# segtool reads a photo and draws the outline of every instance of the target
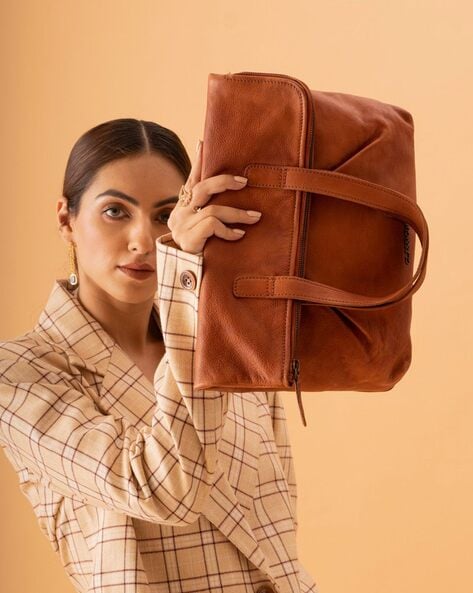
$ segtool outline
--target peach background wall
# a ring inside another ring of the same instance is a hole
[[[472,151],[471,18],[470,2],[423,0],[372,1],[259,0],[182,2],[103,0],[75,2],[68,0],[9,1],[1,3],[1,217],[1,339],[22,334],[33,326],[56,278],[67,275],[66,247],[58,235],[55,209],[68,152],[79,135],[100,122],[121,116],[152,119],[178,132],[193,159],[196,141],[202,135],[208,73],[251,71],[285,73],[302,79],[313,89],[346,92],[371,97],[406,108],[414,115],[418,198],[430,227],[431,245],[426,282],[413,298],[413,360],[409,372],[392,391],[378,394],[331,392],[303,394],[308,426],[301,425],[294,393],[285,394],[299,487],[299,543],[301,560],[317,580],[322,593],[435,593],[473,591],[471,564],[473,532],[473,425],[471,277],[473,204],[470,179]],[[2,483],[0,513],[0,588],[7,593],[72,593],[73,588],[49,543],[39,530],[33,511],[18,489],[16,476],[2,453],[0,463]]]

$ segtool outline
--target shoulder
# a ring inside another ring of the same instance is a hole
[[[44,371],[57,372],[66,372],[70,367],[68,353],[56,345],[45,340],[33,330],[23,335],[12,339],[0,341],[0,383],[19,382],[35,382],[39,376],[44,376]]]

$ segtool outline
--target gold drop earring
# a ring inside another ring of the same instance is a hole
[[[74,287],[78,285],[78,276],[76,264],[76,258],[74,246],[74,242],[69,242],[69,253],[70,271],[68,280],[70,285]]]

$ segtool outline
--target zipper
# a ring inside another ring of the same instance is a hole
[[[295,312],[296,318],[294,326],[293,346],[291,364],[291,370],[290,379],[291,383],[295,383],[297,398],[301,419],[304,426],[307,426],[305,414],[302,401],[302,395],[299,383],[300,365],[300,361],[296,356],[296,352],[300,329],[300,323],[302,303],[296,299],[295,308]],[[300,243],[300,248],[298,257],[297,276],[304,277],[306,255],[307,237],[307,230],[311,201],[307,192],[303,192],[302,202],[303,214],[303,218]],[[311,122],[309,123],[310,145],[308,163],[307,167],[312,168],[313,148],[314,137],[313,130],[313,123],[314,119],[313,102],[310,96],[311,116]]]
[[[291,358],[291,383],[295,382],[296,388],[297,400],[300,414],[303,425],[307,427],[307,424],[302,400],[302,396],[299,385],[298,380],[300,368],[300,361],[296,358]]]
[[[299,382],[300,370],[300,361],[296,356],[296,349],[300,332],[301,302],[297,300],[294,305],[295,315],[295,322],[293,326],[291,358],[290,357],[288,380],[290,385],[295,384],[298,405],[301,418],[303,425],[307,426],[305,414],[302,401],[302,395]],[[309,119],[308,126],[308,133],[310,140],[310,146],[307,158],[308,162],[303,165],[311,169],[313,165],[314,123],[315,116],[313,102],[310,91],[307,85],[301,81],[285,75],[271,73],[251,72],[240,72],[235,74],[259,76],[269,76],[283,78],[289,80],[298,86],[302,90],[306,97],[307,104],[309,107],[308,115]],[[296,267],[296,274],[301,277],[304,277],[305,262],[307,238],[307,222],[308,222],[311,200],[308,196],[308,192],[302,192],[301,205],[301,209],[303,210],[298,259]],[[230,71],[228,74],[233,75]]]

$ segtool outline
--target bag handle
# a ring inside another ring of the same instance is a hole
[[[259,187],[302,191],[330,196],[339,199],[361,204],[385,212],[387,216],[397,218],[407,223],[416,232],[422,247],[422,254],[416,271],[411,280],[398,290],[385,296],[375,297],[353,293],[321,283],[296,276],[284,276],[242,275],[235,278],[233,286],[233,294],[238,297],[273,298],[290,298],[317,304],[353,309],[379,309],[401,302],[415,293],[421,286],[425,278],[429,241],[428,225],[418,204],[402,193],[375,183],[345,174],[328,170],[258,164],[246,165],[244,176],[248,178],[247,187]]]

